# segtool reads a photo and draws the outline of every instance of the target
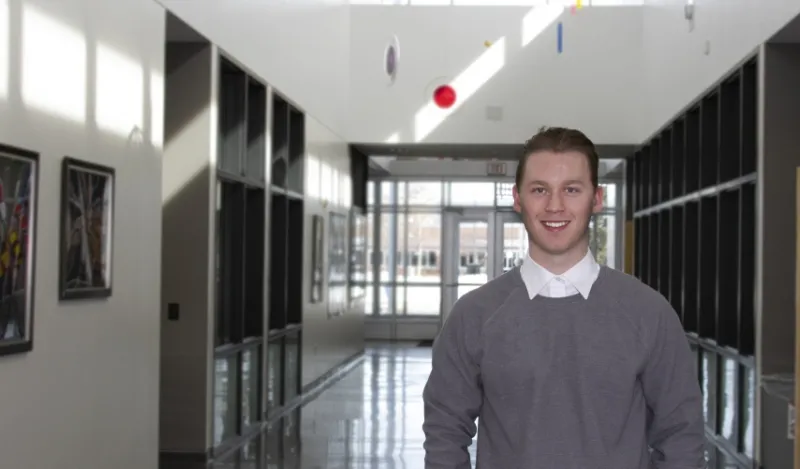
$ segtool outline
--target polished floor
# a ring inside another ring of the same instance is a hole
[[[312,401],[250,442],[228,460],[215,463],[213,469],[424,469],[423,435],[421,427],[423,419],[422,391],[431,368],[431,348],[408,345],[382,345],[369,347],[362,363]]]
[[[361,363],[316,398],[267,429],[231,455],[208,466],[201,464],[202,469],[424,469],[422,392],[431,368],[431,349],[410,344],[369,346]],[[710,441],[707,449],[708,467],[715,469],[738,467],[718,457]],[[199,469],[196,464],[162,464],[161,469]],[[475,443],[471,448],[473,464],[475,460]]]

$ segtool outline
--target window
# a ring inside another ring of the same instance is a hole
[[[619,186],[615,183],[601,183],[600,185],[603,189],[603,208],[613,208],[617,207],[618,201],[618,196],[617,191]]]
[[[407,241],[406,248],[407,257],[409,261],[406,270],[405,280],[409,283],[439,283],[441,279],[440,267],[437,262],[441,246],[441,213],[409,213],[406,218],[405,229],[405,236]]]
[[[449,185],[449,198],[448,203],[452,206],[493,206],[495,202],[495,182],[451,182]]]
[[[367,202],[368,206],[373,206],[375,203],[375,183],[374,181],[371,181],[367,182]]]
[[[437,206],[442,204],[443,198],[443,184],[440,182],[408,182],[408,205],[412,206],[417,205],[432,205]]]
[[[508,207],[513,206],[514,201],[513,198],[513,191],[514,183],[500,182],[496,184],[496,206]]]
[[[597,214],[590,220],[590,247],[598,263],[614,268],[617,268],[616,241],[617,243],[616,228],[616,215],[612,214]]]

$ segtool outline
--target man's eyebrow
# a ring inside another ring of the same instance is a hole
[[[578,179],[574,179],[570,180],[564,181],[563,185],[584,185],[586,184],[582,181]],[[549,184],[543,181],[539,180],[535,180],[531,181],[527,184],[528,186],[539,185],[547,187],[549,187]]]

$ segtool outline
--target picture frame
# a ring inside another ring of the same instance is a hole
[[[33,350],[36,243],[38,207],[39,153],[29,150],[0,143],[0,355],[8,355],[28,352]]]
[[[331,210],[329,214],[328,261],[328,280],[327,284],[328,304],[328,317],[342,316],[347,308],[348,296],[348,272],[349,260],[347,254],[349,245],[347,235],[349,216]]]
[[[363,310],[365,306],[366,289],[367,279],[367,250],[369,242],[368,238],[368,223],[367,216],[363,213],[353,210],[351,214],[350,233],[349,264],[348,268],[349,278],[348,308],[352,310]]]
[[[67,300],[111,297],[112,292],[115,174],[113,168],[65,156],[62,163],[62,183],[60,237],[59,300]]]
[[[310,294],[310,302],[314,304],[321,302],[323,295],[324,263],[323,253],[324,251],[324,218],[319,215],[312,215],[312,252]]]

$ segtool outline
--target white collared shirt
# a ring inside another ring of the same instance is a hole
[[[584,299],[588,298],[592,286],[599,276],[600,266],[596,261],[590,250],[584,258],[562,275],[555,275],[534,261],[530,255],[526,256],[520,268],[520,273],[531,300],[538,295],[557,298],[570,296],[580,292]]]

